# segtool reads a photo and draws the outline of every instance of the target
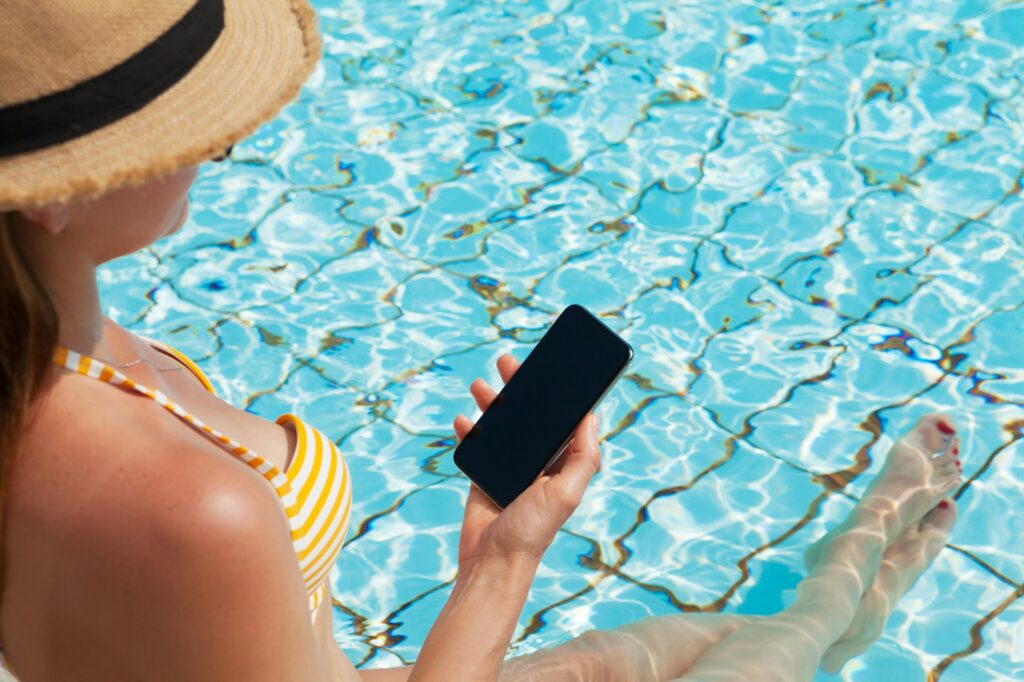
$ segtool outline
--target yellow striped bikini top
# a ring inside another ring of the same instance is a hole
[[[326,592],[326,579],[341,550],[350,514],[352,494],[349,472],[345,459],[331,440],[293,414],[284,414],[275,419],[278,424],[292,424],[297,435],[296,447],[284,472],[242,445],[190,414],[159,391],[135,382],[100,360],[58,346],[53,361],[77,373],[107,382],[128,390],[133,390],[153,400],[260,473],[276,490],[290,526],[292,539],[308,595],[311,618],[315,624],[317,610]],[[141,337],[158,350],[179,360],[195,375],[207,390],[216,395],[214,388],[203,372],[185,355],[167,345],[146,337]]]

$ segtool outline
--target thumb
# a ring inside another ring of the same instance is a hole
[[[577,505],[586,487],[596,472],[600,469],[601,457],[597,435],[600,418],[593,412],[578,426],[572,442],[567,452],[560,460],[560,469],[552,474],[552,483],[559,487],[559,492],[567,502],[572,501]]]
[[[592,412],[580,425],[577,430],[572,449],[580,451],[590,462],[594,466],[595,473],[600,470],[601,462],[601,456],[599,443],[600,421],[598,415]]]

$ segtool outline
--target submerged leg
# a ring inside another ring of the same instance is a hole
[[[824,654],[821,666],[826,672],[837,672],[852,658],[864,652],[881,634],[898,601],[905,595],[928,566],[932,563],[947,540],[956,516],[956,505],[950,501],[943,501],[917,524],[908,529],[887,551],[877,577],[869,590],[862,596],[858,610],[846,631]]]
[[[807,564],[813,572],[826,554],[831,562],[824,572],[826,577],[835,573],[834,551],[843,560],[857,560],[873,542],[856,541],[858,535],[875,533],[876,554],[884,550],[884,557],[872,560],[877,571],[868,590],[859,587],[874,571],[866,570],[850,592],[840,620],[848,623],[844,630],[817,621],[823,617],[822,602],[833,587],[818,574],[814,583],[798,587],[798,604],[774,617],[708,613],[676,614],[643,619],[612,630],[591,630],[565,644],[508,660],[502,669],[501,682],[598,682],[618,680],[641,682],[668,680],[690,672],[684,679],[736,679],[745,656],[729,661],[719,672],[695,670],[695,662],[710,667],[702,656],[715,650],[718,643],[743,638],[750,640],[749,662],[773,658],[778,679],[793,680],[799,668],[808,680],[824,654],[826,670],[843,664],[848,658],[863,651],[879,635],[897,600],[905,593],[941,548],[956,515],[952,506],[936,509],[918,524],[912,517],[949,491],[948,456],[927,456],[926,466],[908,476],[913,467],[889,461],[868,492],[886,496],[867,505],[869,494],[841,527],[843,532],[831,532],[808,551]],[[889,458],[910,456],[943,446],[951,453],[957,444],[934,435],[947,435],[937,424],[942,415],[930,415],[894,447]],[[925,480],[930,500],[915,499],[916,511],[911,511],[905,489],[920,489],[919,485],[909,483],[916,477]],[[758,665],[751,679],[771,679],[770,672]],[[877,520],[875,531],[862,527],[865,514]],[[894,495],[897,501],[893,507],[894,481],[903,481],[904,491]],[[810,643],[813,654],[807,656],[794,641]],[[906,526],[904,532],[892,543],[887,540]],[[856,569],[841,572],[847,577],[858,574]],[[760,631],[746,631],[770,623]],[[810,662],[800,667],[801,657]]]
[[[704,653],[723,638],[764,617],[709,613],[686,613],[647,618],[607,631],[590,631],[563,645],[507,660],[500,679],[504,682],[586,682],[623,680],[642,682],[669,680],[685,674]],[[896,604],[933,560],[945,543],[956,516],[955,505],[950,501],[943,501],[917,524],[910,527],[886,551],[873,584],[862,596],[856,613],[845,633],[825,652],[821,667],[828,672],[838,671],[850,658],[863,652],[877,639]]]
[[[947,438],[953,429],[944,415],[928,415],[893,447],[883,468],[862,499],[843,523],[808,552],[809,575],[798,585],[795,603],[779,614],[749,624],[710,648],[681,679],[691,682],[740,679],[777,680],[811,680],[826,651],[847,633],[861,608],[861,598],[879,575],[883,557],[891,544],[953,490],[959,479],[952,452],[959,445],[956,439]],[[945,451],[936,458],[931,454],[939,450]]]
[[[501,671],[500,682],[661,682],[676,676],[690,667],[701,655],[718,641],[759,617],[713,613],[686,613],[645,618],[610,630],[591,630],[561,645],[507,660]]]

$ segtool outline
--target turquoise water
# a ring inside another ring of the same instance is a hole
[[[178,234],[101,269],[103,299],[116,321],[186,351],[209,374],[223,398],[269,418],[293,410],[334,437],[349,459],[356,493],[348,543],[332,576],[338,641],[358,666],[379,667],[411,662],[451,587],[466,480],[452,466],[454,415],[478,416],[467,387],[478,376],[500,386],[494,360],[505,351],[523,359],[558,313],[573,301],[591,309],[635,347],[635,363],[601,404],[604,468],[544,559],[513,640],[517,654],[564,641],[585,630],[694,607],[769,614],[786,604],[801,573],[802,549],[849,510],[894,438],[928,410],[948,410],[964,434],[965,483],[958,495],[961,516],[948,545],[899,606],[878,643],[831,680],[1024,680],[1024,463],[1020,460],[1024,415],[1024,202],[1024,4],[1008,2],[777,2],[346,0],[318,4],[327,53],[299,99],[218,164],[205,165],[193,190],[191,219]],[[871,462],[842,492],[829,495],[820,476]]]

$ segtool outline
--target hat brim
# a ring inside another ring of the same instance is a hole
[[[303,0],[225,0],[225,27],[215,43],[186,76],[141,109],[93,132],[51,147],[0,159],[0,211],[63,202],[76,197],[91,198],[121,187],[137,185],[216,156],[227,147],[247,137],[297,95],[317,63],[323,50],[314,10]]]

